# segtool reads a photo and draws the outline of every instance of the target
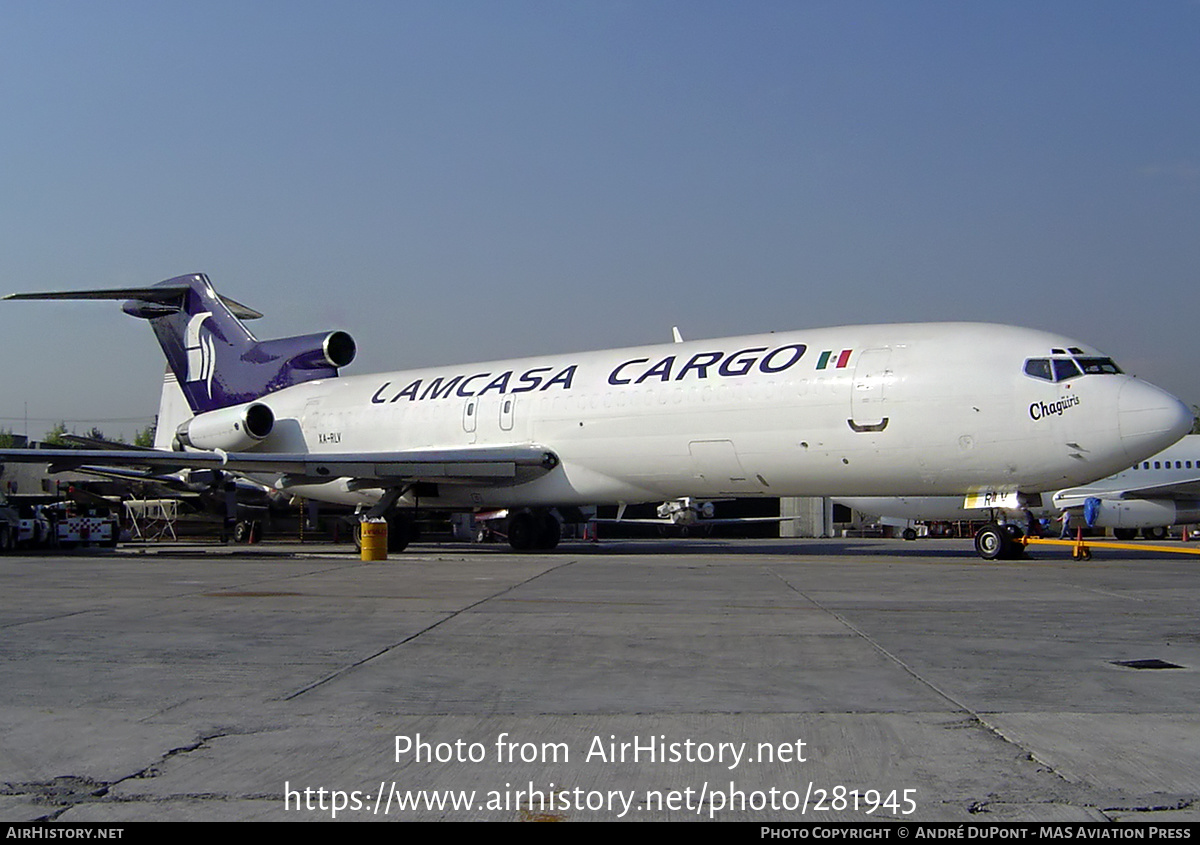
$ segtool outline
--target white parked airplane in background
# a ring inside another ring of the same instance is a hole
[[[1064,510],[1071,511],[1072,524],[1112,529],[1117,539],[1133,539],[1140,529],[1150,539],[1162,539],[1171,525],[1200,524],[1200,435],[1188,435],[1172,446],[1111,476],[1084,486],[1064,489],[1042,498],[1042,507],[1033,509],[1036,515],[1057,514]],[[987,520],[994,517],[993,508],[967,508],[963,499],[951,497],[838,497],[836,501],[867,515],[921,521]],[[1085,506],[1089,499],[1094,500],[1091,523],[1085,520]],[[1009,512],[1009,517],[1023,523],[1023,516]]]
[[[1096,500],[1092,513],[1091,525],[1111,528],[1118,539],[1132,539],[1140,529],[1149,538],[1158,539],[1166,536],[1166,526],[1200,523],[1200,434],[1185,437],[1175,445],[1115,475],[1092,484],[1059,491],[1052,496],[1054,507],[1072,512],[1073,518],[1083,517],[1089,499]]]
[[[177,426],[170,453],[0,450],[0,460],[39,460],[63,467],[93,464],[222,469],[307,498],[362,506],[371,516],[389,516],[392,547],[404,547],[414,509],[509,509],[508,540],[517,549],[551,548],[559,538],[554,508],[735,496],[973,495],[997,500],[1087,484],[1159,452],[1191,428],[1192,414],[1177,398],[1122,371],[1097,350],[1051,333],[989,324],[895,324],[806,330],[355,376],[338,375],[354,357],[355,343],[343,331],[259,342],[238,319],[260,315],[217,294],[206,277],[197,273],[143,288],[14,295],[10,299],[118,299],[128,314],[150,321],[193,414]]]

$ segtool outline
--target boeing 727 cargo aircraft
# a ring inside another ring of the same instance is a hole
[[[583,505],[667,501],[684,497],[946,495],[1010,498],[1085,484],[1143,460],[1183,436],[1193,419],[1179,399],[1122,371],[1107,356],[1076,341],[1040,331],[989,324],[899,324],[818,329],[352,376],[338,374],[354,357],[355,343],[342,331],[259,342],[241,321],[259,314],[217,294],[206,276],[195,273],[143,288],[13,295],[7,299],[123,299],[125,313],[150,321],[193,414],[175,428],[171,452],[1,451],[0,460],[38,460],[66,468],[92,464],[221,469],[300,496],[360,506],[370,515],[389,517],[392,548],[403,548],[415,509],[509,509],[509,541],[516,549],[551,548],[558,542],[557,510]]]

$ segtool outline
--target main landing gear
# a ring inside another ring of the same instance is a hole
[[[986,560],[1010,560],[1019,558],[1024,555],[1024,547],[1016,541],[1023,535],[1018,525],[1010,523],[1005,524],[989,523],[982,528],[976,533],[974,541],[976,551],[980,557]]]
[[[520,511],[508,517],[508,537],[510,545],[515,551],[550,550],[557,546],[561,537],[561,525],[558,519],[551,511],[542,509]]]

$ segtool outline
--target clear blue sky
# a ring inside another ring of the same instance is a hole
[[[668,340],[672,324],[694,337],[861,322],[981,319],[1054,329],[1105,349],[1127,369],[1200,403],[1195,339],[1200,310],[1200,4],[1191,0],[1004,2],[650,2],[417,2],[141,2],[0,0],[0,292],[150,283],[185,272],[206,272],[221,291],[268,314],[253,327],[261,338],[343,327],[360,343],[356,372]],[[39,436],[58,418],[129,435],[155,413],[162,362],[150,331],[111,303],[5,303],[0,308],[0,425]]]

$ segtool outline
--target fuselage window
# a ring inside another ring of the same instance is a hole
[[[1161,465],[1159,461],[1155,461],[1154,464],[1154,468],[1156,469],[1160,469]]]

